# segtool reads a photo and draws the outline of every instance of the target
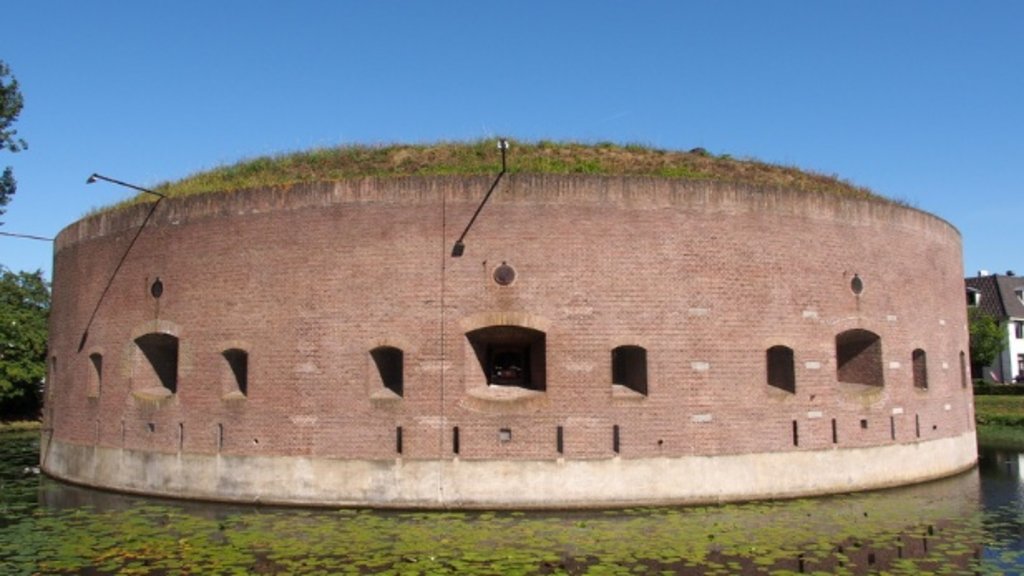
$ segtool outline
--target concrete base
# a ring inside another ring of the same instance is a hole
[[[51,476],[74,483],[105,489],[188,499],[302,505],[424,508],[575,508],[687,503],[691,504],[794,497],[866,490],[914,483],[951,475],[974,466],[977,456],[974,431],[959,436],[923,442],[854,449],[631,460],[619,459],[569,461],[419,460],[354,461],[285,457],[250,457],[152,453],[79,445],[44,439],[42,469]]]

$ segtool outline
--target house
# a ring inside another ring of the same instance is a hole
[[[972,366],[972,376],[1005,383],[1024,382],[1024,277],[1019,277],[1009,270],[1005,275],[993,274],[981,269],[976,277],[965,278],[966,300],[968,308],[975,308],[991,316],[1007,330],[1006,346],[991,366]]]

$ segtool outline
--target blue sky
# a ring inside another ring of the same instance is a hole
[[[833,174],[950,220],[963,234],[965,271],[1024,271],[1024,243],[1015,236],[1024,228],[1024,2],[871,1],[561,2],[393,2],[192,0],[126,2],[33,0],[5,4],[0,53],[21,83],[26,105],[17,127],[31,147],[18,155],[0,151],[0,166],[13,165],[20,188],[3,219],[2,231],[51,236],[92,209],[126,198],[131,192],[109,184],[84,185],[94,171],[147,187],[249,157],[334,145],[476,139],[490,137],[641,143],[672,150],[695,147]],[[0,237],[0,263],[12,269],[50,269],[52,247],[48,243]]]

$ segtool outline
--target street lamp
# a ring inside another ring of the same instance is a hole
[[[502,168],[464,230],[453,246],[451,254],[452,257],[460,257],[463,255],[465,248],[463,241],[479,214],[495,189],[501,179],[506,172],[506,152],[509,146],[507,139],[500,139],[497,146],[501,152]]]
[[[92,184],[101,180],[159,197],[149,210],[146,216],[133,237],[112,273],[98,300],[83,332],[77,352],[82,352],[87,341],[89,330],[103,301],[113,282],[133,247],[159,205],[167,197],[163,194],[116,179],[94,173],[86,179],[86,184]]]
[[[121,186],[137,190],[142,192],[160,197],[162,199],[167,197],[163,194],[135,185],[112,178],[101,175],[97,173],[93,173],[86,181],[87,184],[92,184],[99,180],[110,182]]]

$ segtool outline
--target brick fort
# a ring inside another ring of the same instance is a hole
[[[128,492],[212,500],[341,506],[527,508],[718,502],[848,492],[924,481],[969,469],[976,461],[959,232],[939,217],[884,199],[722,179],[653,174],[512,170],[498,177],[491,145],[491,174],[422,173],[372,175],[290,182],[127,205],[85,217],[64,229],[55,242],[50,352],[41,461],[45,473],[70,482]],[[451,249],[491,186],[495,192],[467,234],[461,258]]]

